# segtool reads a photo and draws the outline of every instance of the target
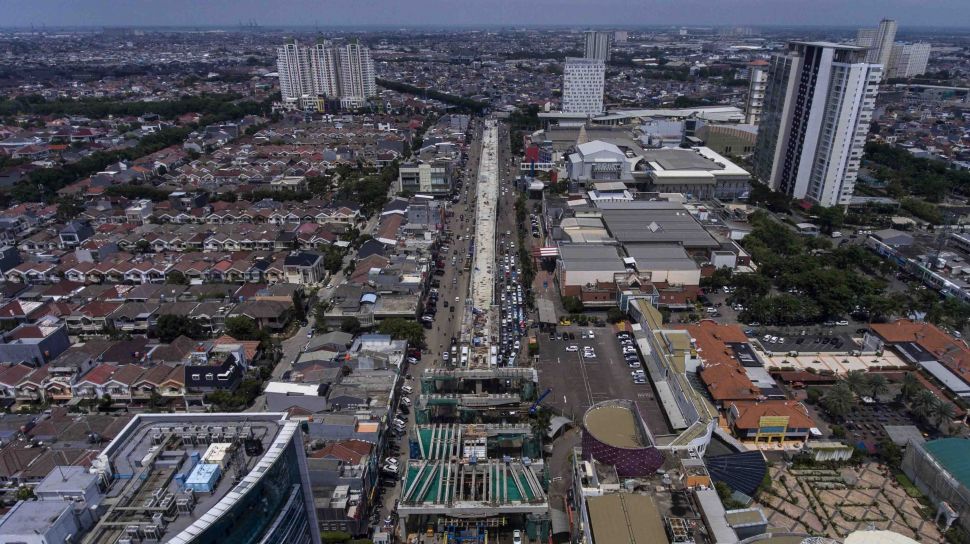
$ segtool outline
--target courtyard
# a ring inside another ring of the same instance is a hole
[[[759,499],[771,526],[787,531],[812,533],[840,540],[853,531],[871,528],[891,530],[923,542],[943,542],[943,536],[930,518],[924,517],[925,507],[916,499],[908,495],[885,466],[878,463],[864,463],[859,468],[847,466],[839,469],[815,468],[788,468],[776,465],[768,467],[773,484],[771,491],[763,494]]]

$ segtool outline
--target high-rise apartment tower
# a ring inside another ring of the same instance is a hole
[[[583,113],[589,115],[597,115],[603,112],[603,105],[605,74],[605,65],[603,60],[579,58],[567,58],[564,65],[563,78],[563,85],[562,108],[564,113]]]
[[[882,66],[865,62],[865,48],[823,42],[790,42],[786,52],[771,57],[760,125],[754,152],[755,174],[774,189],[796,198],[804,198],[825,206],[847,205],[852,195],[882,73]]]
[[[584,59],[595,59],[608,62],[611,56],[611,50],[614,37],[614,32],[594,31],[587,31],[584,33],[585,45]]]

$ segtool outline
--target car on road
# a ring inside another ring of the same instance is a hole
[[[446,362],[449,360],[450,356],[448,352],[443,352],[442,355],[442,359]]]
[[[567,352],[577,352],[579,349],[577,345],[569,345],[571,346],[567,346],[565,350]]]
[[[412,387],[408,385],[404,385],[401,389],[402,393],[406,394],[404,395],[409,395],[413,392],[413,388]]]
[[[312,338],[313,336],[313,331],[311,328],[307,333],[307,338]]]
[[[522,544],[522,535],[520,530],[517,529],[513,531],[512,539],[512,543],[515,544]]]
[[[838,326],[848,326],[849,324],[850,323],[846,320],[840,320],[836,322],[837,327]]]
[[[412,356],[413,357],[407,357],[407,362],[410,364],[416,364],[418,363],[418,359],[417,358]]]

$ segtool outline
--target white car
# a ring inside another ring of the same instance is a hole
[[[450,356],[448,352],[443,352],[442,355],[442,359],[446,362],[449,360]]]
[[[517,529],[513,531],[513,533],[512,540],[513,544],[522,544],[522,535],[520,530]]]
[[[569,345],[571,346],[567,346],[565,350],[567,352],[576,352],[579,350],[578,346],[574,345]]]
[[[387,457],[385,460],[385,464],[397,465],[399,461],[398,460],[397,458],[393,457]]]
[[[838,326],[848,326],[849,324],[850,323],[846,320],[839,320],[841,321],[837,321],[836,324]]]

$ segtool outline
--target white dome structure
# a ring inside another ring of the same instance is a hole
[[[920,544],[916,540],[895,532],[886,530],[859,530],[848,535],[845,539],[843,544]]]

